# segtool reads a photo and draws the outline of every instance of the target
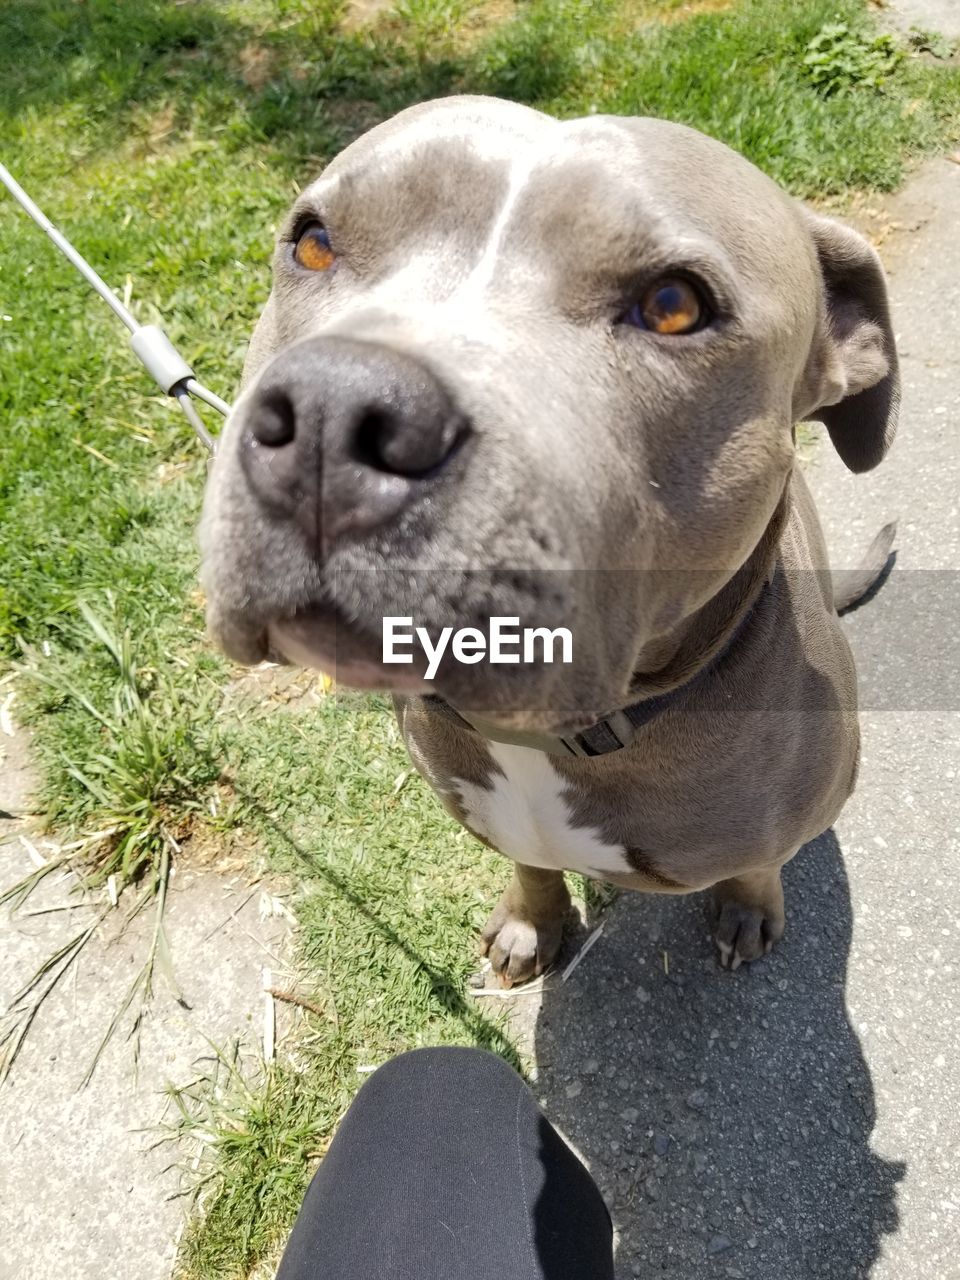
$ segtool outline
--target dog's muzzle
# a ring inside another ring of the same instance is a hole
[[[289,521],[307,540],[313,553],[324,557],[335,540],[359,536],[392,521],[415,502],[453,456],[468,434],[467,422],[435,375],[419,361],[379,345],[334,337],[312,337],[286,348],[267,367],[249,396],[238,406],[240,460],[250,490],[272,520]]]

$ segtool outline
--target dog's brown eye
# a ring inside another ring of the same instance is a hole
[[[298,264],[308,270],[320,272],[329,270],[337,259],[331,247],[329,236],[325,228],[320,223],[310,223],[300,234],[294,247],[294,258]]]
[[[647,289],[639,302],[632,307],[625,317],[627,323],[638,325],[661,335],[684,335],[692,332],[702,325],[706,315],[706,307],[694,285],[681,278],[662,278]]]

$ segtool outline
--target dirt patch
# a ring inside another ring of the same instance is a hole
[[[349,0],[341,25],[344,30],[349,31],[356,30],[362,27],[373,25],[381,16],[392,8],[393,0]]]
[[[878,250],[887,263],[911,237],[922,231],[933,218],[936,212],[935,192],[928,184],[917,180],[894,194],[858,193],[834,208],[823,210],[851,224],[864,234]]]
[[[458,50],[467,50],[490,32],[505,24],[523,11],[523,5],[514,0],[480,0],[456,23],[456,30],[450,33],[450,46]],[[408,24],[394,14],[392,0],[357,0],[357,4],[351,5],[343,24],[344,30],[357,30],[364,27],[373,28],[383,34],[400,34],[409,30]]]
[[[634,0],[633,3],[622,6],[618,24],[619,29],[626,33],[648,24],[676,25],[703,14],[722,12],[733,7],[734,0],[665,0]]]
[[[325,105],[326,116],[341,132],[343,145],[347,145],[385,119],[383,109],[375,102],[365,99],[330,99]]]
[[[649,15],[664,24],[679,23],[703,14],[723,12],[733,8],[733,0],[683,0],[681,2],[662,9],[660,5]]]
[[[238,58],[240,77],[248,87],[256,92],[260,92],[274,76],[276,59],[273,51],[266,46],[252,41],[241,49]]]
[[[296,711],[320,704],[333,690],[333,682],[328,676],[301,668],[270,663],[264,663],[257,667],[241,670],[227,686],[224,697],[225,704],[241,717],[270,715],[279,710]]]

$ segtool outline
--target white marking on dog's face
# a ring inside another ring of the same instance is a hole
[[[537,162],[536,154],[517,158],[511,167],[508,189],[502,205],[493,224],[481,257],[458,293],[458,301],[463,303],[483,294],[490,284],[501,253],[503,243],[513,212]]]
[[[534,173],[543,163],[540,152],[529,148],[519,151],[510,164],[508,186],[502,202],[488,230],[480,255],[464,277],[452,285],[444,298],[424,297],[425,259],[420,253],[414,253],[358,296],[353,303],[342,307],[332,321],[322,313],[317,316],[312,333],[355,335],[358,326],[369,335],[371,313],[390,318],[391,334],[404,333],[418,343],[442,343],[452,333],[483,346],[488,353],[508,351],[516,338],[490,303],[495,294],[494,276],[514,227],[514,214]],[[461,381],[487,384],[490,374],[487,362],[479,362],[476,368],[466,361],[457,370]],[[318,184],[317,202],[332,201],[332,190]],[[480,156],[483,150],[471,147]]]
[[[477,834],[488,840],[500,853],[526,865],[550,869],[569,870],[595,876],[610,871],[622,872],[627,868],[624,847],[606,843],[590,828],[570,825],[571,809],[564,795],[565,784],[545,753],[521,746],[490,742],[487,749],[503,773],[491,775],[492,789],[455,778],[451,780],[463,807],[466,824]]]

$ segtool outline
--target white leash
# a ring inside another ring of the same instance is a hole
[[[36,224],[40,227],[130,331],[130,346],[150,374],[165,393],[176,398],[186,418],[201,441],[213,453],[216,442],[206,428],[190,397],[195,397],[226,417],[231,407],[198,381],[192,369],[162,330],[155,325],[141,325],[92,267],[48,218],[0,162],[0,181]]]

